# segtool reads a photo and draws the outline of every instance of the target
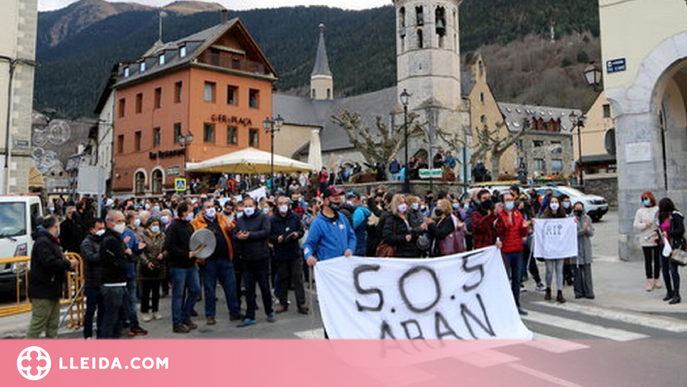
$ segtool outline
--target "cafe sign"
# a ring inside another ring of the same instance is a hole
[[[225,124],[234,124],[244,126],[252,126],[252,120],[249,118],[242,118],[235,116],[230,116],[222,114],[213,114],[210,121]]]

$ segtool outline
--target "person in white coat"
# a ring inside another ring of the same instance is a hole
[[[653,289],[662,287],[660,280],[661,266],[660,254],[656,231],[658,227],[657,222],[657,218],[658,208],[655,197],[651,192],[644,192],[641,197],[642,207],[637,210],[634,220],[634,227],[639,233],[639,240],[643,250],[645,261],[646,287],[646,291],[652,291]]]

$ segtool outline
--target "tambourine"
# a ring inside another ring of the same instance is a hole
[[[206,229],[201,229],[193,233],[190,240],[190,250],[195,252],[195,258],[200,259],[206,259],[210,257],[214,252],[216,248],[216,238],[213,232],[205,228]]]

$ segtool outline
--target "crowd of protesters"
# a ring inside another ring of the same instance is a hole
[[[544,293],[545,300],[554,300],[552,289],[555,276],[555,301],[564,303],[563,287],[573,285],[575,298],[593,298],[591,238],[595,231],[582,202],[572,203],[567,196],[555,197],[550,189],[541,198],[534,189],[525,192],[513,185],[507,194],[481,189],[462,199],[448,192],[428,192],[423,197],[392,193],[382,184],[371,193],[347,192],[333,184],[325,169],[320,174],[283,176],[275,180],[275,193],[255,198],[246,192],[252,184],[239,184],[236,178],[223,175],[212,193],[123,200],[101,197],[102,212],[96,214],[97,202],[85,198],[77,203],[57,202],[35,232],[29,297],[34,305],[29,337],[56,336],[63,273],[76,268],[76,262],[63,259],[62,251],[78,252],[84,260],[86,305],[84,338],[118,338],[122,333],[133,336],[148,334],[144,326],[154,320],[171,319],[173,332],[183,334],[199,327],[194,321],[201,314],[207,325],[218,324],[217,285],[222,289],[226,303],[226,321],[235,322],[237,327],[247,327],[258,323],[257,312],[261,307],[269,324],[291,308],[304,315],[310,313],[304,286],[309,266],[316,266],[317,262],[342,256],[413,258],[434,258],[492,246],[500,249],[510,279],[513,297],[520,314],[527,315],[519,300],[529,274],[534,281],[536,291]],[[680,302],[678,268],[666,257],[659,258],[660,244],[666,241],[676,248],[683,248],[684,219],[669,199],[663,199],[657,207],[652,194],[641,195],[645,207],[639,211],[634,225],[646,235],[643,243],[647,262],[647,290],[661,287],[659,280],[661,263],[668,291],[666,301]],[[533,258],[532,234],[536,219],[573,217],[578,227],[578,256],[561,259]],[[205,228],[215,235],[216,248],[210,257],[199,259],[189,245],[193,233]],[[170,299],[172,316],[162,316],[159,302],[166,297]],[[538,261],[544,261],[544,280],[540,274]],[[293,289],[295,303],[292,307],[288,294]],[[260,306],[255,287],[260,287]],[[395,180],[401,170],[390,173]],[[59,224],[56,214],[64,218]]]

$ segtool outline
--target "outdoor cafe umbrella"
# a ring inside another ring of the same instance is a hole
[[[189,172],[204,173],[228,173],[251,174],[268,174],[271,170],[271,153],[252,148],[247,148],[242,150],[204,161],[196,163],[188,163],[186,169]],[[316,170],[315,166],[275,154],[274,157],[274,173],[308,172]]]

